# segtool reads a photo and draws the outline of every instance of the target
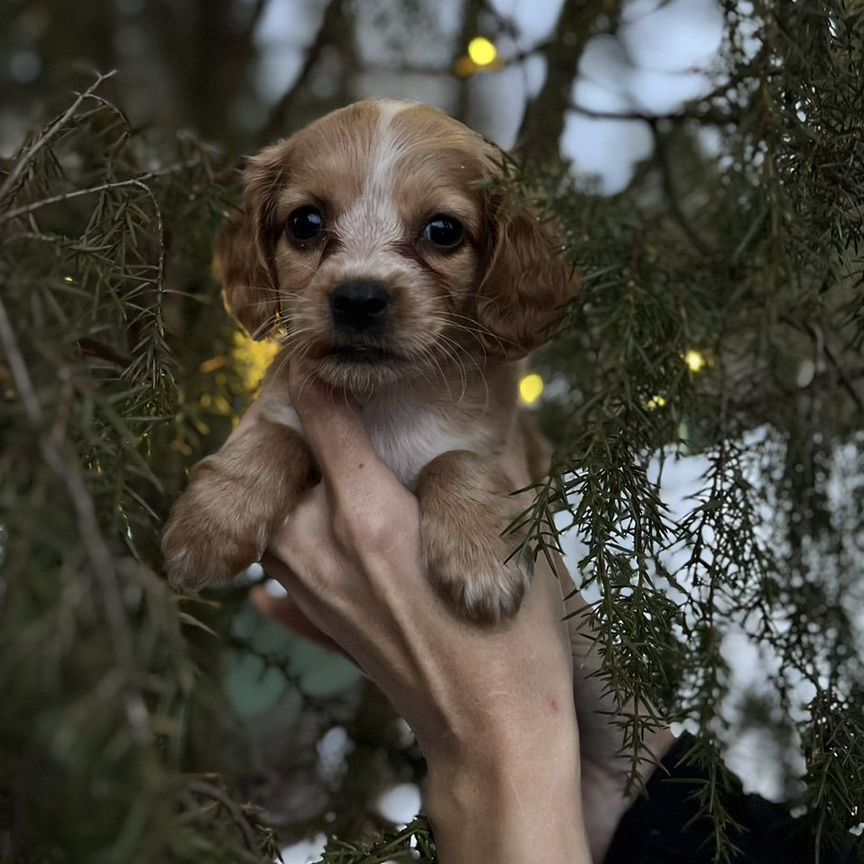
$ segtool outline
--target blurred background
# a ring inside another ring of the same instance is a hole
[[[593,387],[610,386],[612,371],[625,368],[632,384],[614,405],[632,404],[645,433],[613,458],[640,463],[684,532],[668,544],[659,530],[652,576],[670,578],[664,591],[684,608],[700,591],[700,564],[683,552],[698,510],[720,520],[715,468],[736,465],[732,489],[747,490],[727,519],[740,526],[746,504],[755,544],[721,564],[729,584],[762,585],[719,610],[737,625],[722,628],[713,611],[685,612],[673,639],[700,645],[720,677],[686,686],[686,654],[664,654],[673,683],[654,681],[660,694],[681,685],[676,727],[705,733],[748,788],[778,800],[801,793],[800,778],[813,768],[796,725],[813,717],[804,707],[832,690],[852,658],[811,647],[835,671],[783,678],[784,644],[737,613],[764,588],[771,622],[832,621],[837,642],[852,641],[848,596],[862,596],[856,568],[860,530],[860,360],[853,336],[851,238],[860,141],[837,128],[837,149],[825,148],[818,78],[848,85],[860,47],[860,19],[841,2],[782,17],[773,4],[688,0],[191,0],[0,0],[0,154],[9,172],[46,124],[99,74],[114,71],[60,136],[54,162],[32,170],[23,208],[54,188],[137,175],[159,183],[159,238],[139,253],[160,270],[142,296],[159,295],[159,340],[172,360],[144,381],[117,297],[99,327],[89,323],[74,335],[99,383],[112,392],[158,485],[146,492],[130,480],[106,511],[132,514],[108,530],[134,549],[132,558],[158,569],[154,532],[194,461],[217,448],[254,394],[274,348],[251,342],[228,321],[208,272],[210,240],[237,196],[241,158],[333,109],[367,96],[412,99],[436,105],[522,157],[569,226],[570,254],[595,277],[584,305],[559,345],[539,358],[520,389],[524,406],[537,411],[562,453],[564,547],[591,600],[601,596],[591,531],[572,514],[585,490],[574,481],[593,453],[560,429],[584,429]],[[202,747],[178,748],[177,768],[201,770],[208,758],[240,798],[264,807],[286,864],[317,860],[328,834],[347,838],[409,823],[419,808],[424,767],[410,731],[352,665],[261,619],[244,600],[249,583],[278,587],[256,567],[231,590],[179,607],[198,679],[213,682],[182,735],[198,728]],[[68,247],[47,279],[82,293],[62,301],[86,309],[90,284],[112,285],[98,256],[130,266],[106,228],[96,244]],[[765,582],[814,566],[800,541],[828,530],[838,569],[832,586],[794,600]],[[45,315],[12,263],[5,274],[31,333]],[[111,224],[126,237],[154,229],[153,214],[132,211]],[[80,223],[84,238],[98,221],[90,211],[55,217],[55,235]],[[175,389],[160,401],[125,403],[129,381],[153,397],[165,375]],[[120,443],[107,454],[83,457],[88,483],[118,457]],[[49,229],[18,212],[17,243]],[[839,177],[815,176],[817,195],[804,189],[805,175],[831,164]],[[32,493],[35,473],[17,480],[16,508]],[[853,783],[841,821],[861,821]],[[632,300],[638,321],[631,333],[616,315]],[[695,623],[703,612],[720,637],[715,648]],[[766,166],[795,174],[803,188],[785,187]],[[790,504],[807,499],[794,528],[777,490]],[[58,705],[76,705],[89,685],[58,695]],[[780,465],[776,487],[766,488],[769,457]],[[855,100],[836,104],[842,117],[855,117]],[[773,543],[784,563],[759,558]],[[711,523],[707,543],[722,543],[722,530]],[[857,704],[847,688],[832,707]],[[629,340],[616,356],[613,330]],[[620,510],[611,521],[633,534]],[[55,757],[69,770],[69,746]],[[7,778],[22,769],[8,761]]]
[[[668,115],[717,86],[725,19],[716,0],[601,2],[568,8],[563,17],[561,1],[481,0],[321,2],[317,0],[215,0],[100,0],[82,5],[4,1],[3,102],[0,117],[0,152],[10,156],[51,102],[85,69],[119,71],[105,92],[118,100],[136,128],[188,129],[233,153],[250,153],[335,108],[367,96],[418,100],[441,108],[508,149],[520,138],[531,153],[545,156],[558,152],[571,159],[575,172],[595,178],[602,192],[620,192],[627,184],[636,163],[650,155],[651,137],[643,122],[596,118],[593,113]],[[525,108],[542,96],[551,76],[572,83],[556,115],[539,124]]]

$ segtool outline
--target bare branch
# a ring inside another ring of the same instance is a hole
[[[601,3],[584,0],[566,0],[554,34],[545,47],[548,71],[546,80],[538,96],[527,105],[517,139],[519,151],[523,158],[546,159],[558,155],[559,141],[564,128],[565,114],[571,100],[571,90],[584,49],[593,31],[595,21],[602,16],[616,16],[621,0],[605,0]]]
[[[76,98],[68,109],[52,123],[30,147],[24,155],[18,159],[16,165],[0,186],[0,203],[13,192],[18,182],[34,159],[69,122],[83,102],[92,96],[93,92],[106,80],[114,76],[115,70],[104,74],[99,74],[95,82]]]
[[[121,370],[125,369],[132,363],[132,359],[129,355],[122,352],[111,346],[97,340],[87,337],[78,340],[78,346],[84,356],[96,357],[108,364]]]
[[[726,113],[709,110],[700,110],[684,108],[678,111],[661,114],[657,114],[635,111],[603,111],[589,108],[572,102],[568,108],[591,119],[596,119],[626,121],[638,121],[650,124],[660,121],[677,122],[688,120],[695,120],[705,123],[712,123],[718,125],[735,122],[738,118],[736,114]]]
[[[201,781],[191,781],[188,786],[190,792],[206,797],[216,802],[226,811],[237,826],[249,851],[256,853],[260,851],[253,829],[244,815],[240,806],[221,790],[212,784]]]
[[[256,29],[268,7],[270,0],[256,0],[255,4],[247,24],[244,39],[251,40],[254,35]]]
[[[683,210],[676,190],[665,138],[660,132],[656,121],[651,121],[649,125],[655,142],[655,150],[658,166],[660,170],[663,189],[670,210],[677,223],[696,249],[703,255],[710,255],[713,251],[711,245],[693,228],[692,221]]]
[[[860,411],[864,414],[864,397],[850,374],[829,344],[821,328],[807,322],[795,320],[787,316],[781,316],[780,320],[798,330],[806,333],[812,340],[817,350],[824,354],[826,358],[838,374],[841,384]]]
[[[262,139],[269,141],[284,133],[285,120],[290,114],[299,93],[303,90],[325,47],[333,41],[340,29],[345,4],[344,0],[330,0],[315,38],[307,50],[305,58],[297,77],[289,88],[274,105],[262,132]]]

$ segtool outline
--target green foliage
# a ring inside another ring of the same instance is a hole
[[[549,377],[560,376],[565,395],[545,410],[558,443],[557,467],[525,518],[533,527],[530,543],[536,555],[556,543],[543,510],[565,510],[564,521],[584,542],[580,587],[600,589],[591,620],[599,635],[605,677],[622,711],[621,724],[636,767],[642,733],[665,719],[694,724],[700,735],[692,756],[710,770],[712,781],[698,795],[717,823],[717,858],[723,860],[732,850],[723,798],[722,746],[734,735],[723,636],[739,629],[774,658],[772,724],[801,736],[807,765],[799,800],[818,827],[815,844],[837,839],[863,818],[864,762],[853,756],[848,742],[862,735],[860,618],[850,596],[860,597],[861,532],[860,483],[838,466],[844,459],[861,466],[861,288],[864,277],[864,149],[860,128],[864,111],[864,14],[859,4],[763,4],[751,16],[727,3],[726,81],[710,97],[666,118],[641,117],[655,136],[656,152],[627,191],[611,201],[583,194],[561,172],[532,170],[528,179],[567,230],[572,258],[585,272],[585,284],[559,339],[542,357]],[[669,460],[698,451],[708,466],[687,514],[670,514],[657,495]],[[721,143],[719,159],[706,156],[696,139],[705,127],[715,127]],[[737,34],[756,22],[755,46],[744,56]],[[683,360],[690,349],[706,358],[706,368],[693,372]]]
[[[389,831],[374,839],[367,839],[354,843],[344,842],[334,838],[328,843],[321,864],[385,864],[385,862],[412,861],[421,864],[432,864],[436,860],[434,843],[425,819],[417,818],[403,828]]]
[[[223,668],[241,655],[280,675],[316,729],[351,719],[357,700],[311,695],[286,656],[262,652],[236,632],[242,590],[199,601],[174,596],[160,576],[159,532],[168,506],[183,484],[186,469],[219,441],[246,401],[260,359],[245,341],[239,350],[214,285],[200,276],[209,270],[213,236],[234,193],[235,172],[222,155],[185,135],[170,143],[134,132],[119,109],[100,95],[101,77],[59,116],[25,142],[0,186],[0,270],[1,428],[0,489],[0,861],[27,862],[247,862],[275,860],[280,846],[261,809],[245,802],[250,782],[244,730],[223,693]],[[337,845],[338,861],[361,860],[361,850],[407,849],[410,838],[429,851],[428,832],[420,821],[382,842]],[[359,741],[364,727],[353,718],[352,733]],[[333,827],[353,825],[350,810]],[[358,757],[355,772],[364,775],[366,761]]]
[[[174,362],[167,345],[164,323],[169,236],[180,225],[190,250],[197,233],[203,241],[198,266],[206,267],[211,232],[219,217],[220,173],[213,155],[190,140],[179,140],[170,158],[158,158],[132,134],[123,115],[97,93],[101,78],[23,147],[0,187],[0,225],[4,235],[0,268],[0,342],[4,357],[0,422],[2,430],[2,576],[0,600],[0,763],[2,859],[19,862],[54,862],[251,861],[272,860],[273,838],[254,810],[231,800],[218,773],[220,759],[202,757],[228,730],[218,719],[219,695],[205,659],[214,642],[201,617],[208,610],[185,607],[158,576],[158,530],[166,502],[154,465],[169,463],[178,401]]]
[[[864,817],[864,705],[860,626],[864,453],[861,345],[864,340],[864,6],[859,2],[755,3],[752,12],[729,0],[722,72],[711,95],[665,117],[630,115],[649,126],[656,146],[626,191],[609,199],[590,194],[561,165],[532,161],[516,182],[565,228],[568,252],[584,274],[583,289],[554,344],[534,361],[559,393],[539,413],[557,448],[553,472],[523,520],[535,555],[558,545],[550,514],[581,539],[576,583],[599,598],[590,608],[607,685],[618,705],[626,750],[637,765],[646,728],[673,720],[698,731],[690,757],[706,767],[709,780],[695,792],[716,823],[716,859],[733,850],[723,750],[740,729],[723,639],[741,632],[768,657],[769,686],[748,720],[801,747],[805,768],[788,785],[813,826],[815,849],[840,840]],[[213,234],[236,190],[227,159],[187,135],[163,138],[156,129],[135,130],[97,83],[23,146],[0,181],[0,435],[0,862],[265,861],[275,855],[275,837],[258,810],[243,803],[247,788],[233,760],[244,736],[220,690],[221,658],[242,642],[231,626],[242,591],[194,604],[167,591],[159,574],[158,527],[190,464],[221,438],[248,397],[227,322],[207,274]],[[427,827],[417,820],[403,830],[365,841],[330,841],[325,864],[435,858]],[[324,800],[338,802],[336,833],[349,838],[372,826],[365,807],[384,745],[376,738]],[[705,470],[684,514],[667,510],[659,488],[671,462],[699,453]],[[337,708],[313,696],[301,701],[300,717],[336,715],[360,745],[364,730],[354,694]],[[284,658],[255,648],[259,667],[281,670],[295,691],[300,680]],[[391,748],[394,775],[418,778],[417,755]],[[696,372],[683,359],[692,349],[706,360]],[[301,830],[326,827],[323,807]],[[583,21],[586,35],[616,21]]]

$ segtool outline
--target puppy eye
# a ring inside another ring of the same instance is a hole
[[[423,229],[422,236],[434,245],[443,250],[452,250],[461,244],[464,238],[464,228],[458,220],[442,215],[436,215]]]
[[[300,245],[304,245],[313,240],[324,231],[325,223],[322,213],[316,208],[312,206],[306,206],[293,211],[288,219],[287,230],[289,237]]]

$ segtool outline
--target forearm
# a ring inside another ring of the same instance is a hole
[[[475,864],[493,861],[497,864],[587,864],[591,861],[581,813],[578,738],[575,724],[564,723],[551,733],[537,730],[528,731],[516,741],[506,744],[499,741],[491,744],[483,733],[472,756],[455,761],[429,760],[428,812],[435,836],[441,864]]]

